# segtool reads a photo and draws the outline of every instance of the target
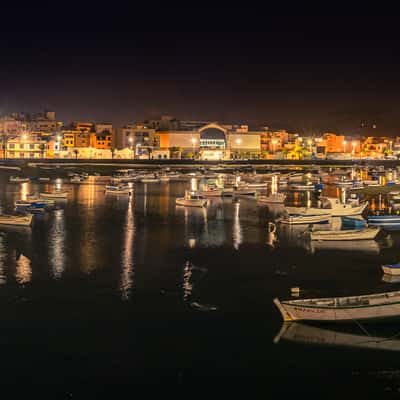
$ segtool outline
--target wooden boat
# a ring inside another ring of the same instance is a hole
[[[372,216],[368,216],[367,221],[368,221],[368,225],[375,226],[388,226],[399,225],[400,227],[400,215],[370,215]]]
[[[14,215],[0,215],[0,224],[3,225],[24,226],[30,226],[32,222],[32,218],[33,218],[32,214],[27,214],[22,216]]]
[[[203,207],[207,205],[208,201],[204,196],[202,196],[195,192],[191,191],[185,191],[185,193],[184,197],[176,199],[176,205],[194,207]]]
[[[345,217],[341,217],[342,223],[342,227],[360,229],[365,227],[367,223],[362,217],[358,216],[343,216]]]
[[[366,320],[371,320],[400,317],[400,291],[373,294],[347,297],[304,299],[281,301],[276,297],[273,301],[281,313],[284,321],[299,321],[303,320],[327,322],[334,322],[345,321],[350,322]]]
[[[259,183],[247,183],[247,187],[250,188],[254,188],[267,189],[268,183],[266,182],[263,182]]]
[[[340,203],[339,199],[327,197],[320,197],[323,207],[321,208],[312,207],[308,208],[304,207],[286,207],[287,213],[297,215],[314,215],[329,214],[333,216],[340,216],[359,215],[368,207],[368,202],[364,202],[357,206],[353,205],[345,204]]]
[[[63,199],[67,198],[68,192],[56,191],[54,192],[43,192],[39,193],[39,197],[48,198]]]
[[[314,191],[315,189],[315,185],[313,184],[294,184],[290,186],[291,191],[292,190],[299,191]]]
[[[105,193],[108,194],[118,194],[118,195],[122,194],[126,194],[130,195],[132,191],[132,188],[128,186],[122,185],[115,186],[111,185],[106,185],[105,188]]]
[[[15,183],[20,183],[29,182],[29,178],[25,177],[19,177],[11,176],[9,179],[10,182]]]
[[[390,264],[382,265],[382,269],[385,274],[392,275],[400,275],[400,263],[396,263],[398,264]]]
[[[49,182],[50,180],[50,178],[48,177],[40,177],[38,178],[39,182]]]
[[[300,224],[312,224],[329,223],[331,219],[331,215],[327,214],[326,215],[308,216],[299,216],[289,215],[288,217],[280,219],[279,222],[285,224],[295,225]]]
[[[203,196],[210,197],[221,197],[222,195],[222,190],[218,189],[211,189],[207,190],[199,191],[199,194]]]
[[[400,351],[400,341],[397,334],[389,337],[366,336],[365,334],[361,334],[358,326],[356,333],[325,328],[299,322],[284,322],[279,333],[275,337],[273,342],[276,344],[283,340],[293,342],[321,345],[339,346],[357,348],[361,348],[377,350]]]
[[[319,231],[310,231],[310,239],[312,240],[323,241],[327,240],[332,241],[367,240],[375,239],[378,234],[381,230],[379,227],[367,227],[362,229],[348,230],[341,230]]]
[[[268,196],[258,196],[257,198],[257,202],[260,204],[267,204],[272,203],[283,204],[286,198],[286,194],[284,193],[274,193],[276,194],[271,194]]]

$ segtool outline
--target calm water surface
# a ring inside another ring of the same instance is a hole
[[[175,198],[183,193],[190,183],[136,184],[133,196],[105,195],[103,185],[91,178],[83,185],[62,184],[69,193],[68,201],[59,201],[54,209],[43,215],[35,215],[32,228],[1,228],[0,235],[1,368],[0,379],[1,383],[56,383],[67,393],[76,393],[87,387],[96,391],[106,383],[185,383],[197,385],[221,383],[234,387],[236,383],[262,383],[265,391],[367,394],[394,394],[400,387],[400,351],[376,349],[331,345],[333,327],[328,327],[328,334],[312,327],[286,336],[281,317],[272,302],[273,297],[290,298],[290,287],[299,286],[304,296],[347,295],[399,289],[400,283],[383,281],[380,264],[398,261],[400,236],[391,231],[391,239],[361,243],[356,247],[329,248],[311,246],[302,234],[304,227],[279,227],[275,233],[268,223],[283,211],[279,208],[258,207],[253,199],[213,199],[207,209],[175,207]],[[12,212],[14,201],[29,193],[52,188],[52,184],[9,184],[7,176],[1,176],[0,208],[3,213]],[[400,324],[382,326],[367,327],[367,333],[375,338],[400,335]],[[334,338],[340,341],[344,330],[362,344],[367,336],[355,322],[354,327],[343,328]],[[294,204],[316,201],[314,197],[292,193],[288,199]],[[386,207],[384,198],[372,198],[373,208]],[[336,188],[330,188],[328,193],[336,195]]]

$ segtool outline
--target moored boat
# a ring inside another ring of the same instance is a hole
[[[397,264],[390,264],[382,265],[382,269],[385,274],[394,275],[400,275],[400,263],[395,263]]]
[[[132,188],[126,185],[116,185],[118,186],[110,185],[106,185],[105,188],[105,193],[108,194],[126,194],[130,195],[132,191]]]
[[[314,224],[327,223],[331,220],[331,216],[328,214],[324,215],[310,216],[300,216],[290,215],[286,217],[279,220],[278,222],[285,224],[295,225],[298,224]]]
[[[20,183],[29,182],[29,178],[25,177],[11,176],[9,180],[10,182],[15,183]]]
[[[400,215],[371,215],[367,217],[368,225],[379,226],[391,226],[396,225],[400,226]]]
[[[0,215],[0,225],[4,225],[23,226],[30,226],[32,222],[32,218],[33,218],[32,214],[21,215]]]
[[[202,207],[206,206],[208,202],[207,198],[204,197],[193,191],[185,191],[185,193],[184,197],[180,198],[176,198],[176,205],[184,206],[197,207]]]
[[[68,192],[56,191],[54,192],[41,192],[39,193],[39,197],[50,198],[60,199],[64,199],[68,197]]]
[[[400,291],[373,294],[356,296],[308,299],[304,299],[281,301],[276,297],[273,301],[281,313],[284,321],[299,321],[303,320],[307,321],[335,322],[344,321],[353,322],[356,320],[371,320],[400,317]]]
[[[361,215],[368,205],[368,202],[364,202],[359,205],[343,204],[339,201],[339,199],[327,197],[321,197],[322,204],[323,208],[312,207],[308,208],[304,207],[286,207],[287,213],[297,215],[314,215],[329,214],[333,216],[338,216]]]
[[[286,198],[286,194],[284,193],[274,193],[276,194],[271,194],[268,196],[259,196],[257,197],[257,201],[259,204],[263,204],[276,203],[283,204]]]

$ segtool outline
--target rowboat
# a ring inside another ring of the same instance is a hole
[[[180,198],[176,198],[176,205],[194,207],[203,207],[207,205],[208,201],[205,197],[200,195],[195,192],[191,191],[185,191],[185,193],[184,197]]]
[[[43,192],[39,193],[39,197],[50,198],[60,199],[64,199],[67,198],[68,193],[66,192],[57,191],[55,192]]]
[[[0,215],[0,224],[3,225],[25,226],[30,226],[32,222],[32,218],[33,218],[32,214],[27,214],[22,216],[14,215]]]
[[[39,182],[46,182],[50,181],[50,178],[48,177],[39,177]]]
[[[257,188],[264,189],[262,188],[266,189],[268,184],[267,182],[263,182],[259,183],[247,183],[247,187],[252,188]]]
[[[345,297],[289,300],[285,301],[280,301],[277,297],[273,301],[281,313],[284,321],[299,321],[303,320],[307,321],[335,322],[344,321],[353,322],[356,320],[371,320],[400,317],[400,291],[394,291],[375,294]]]
[[[327,329],[299,322],[284,322],[279,332],[275,337],[273,342],[276,344],[282,340],[286,341],[319,345],[327,345],[334,346],[371,349],[372,350],[377,350],[400,351],[400,342],[398,335],[392,335],[388,337],[384,336],[368,336],[359,333],[359,330],[354,332],[343,331],[335,329]]]
[[[208,197],[221,197],[223,192],[219,189],[209,189],[211,190],[207,190],[199,191],[199,193],[200,195]]]
[[[400,225],[400,215],[370,215],[372,216],[368,216],[367,220],[369,225],[380,226],[387,226]]]
[[[314,231],[310,230],[310,240],[316,240],[324,241],[326,240],[330,241],[357,240],[364,240],[375,239],[378,234],[381,230],[379,227],[367,227],[362,229],[348,230],[341,230],[319,231]]]
[[[398,264],[390,264],[382,265],[382,269],[385,274],[394,275],[400,275],[400,263],[396,263]]]
[[[285,224],[289,224],[293,225],[298,224],[311,224],[328,223],[331,219],[331,215],[327,214],[326,215],[306,216],[301,216],[289,215],[288,217],[280,219],[279,222]]]
[[[284,203],[284,202],[286,198],[286,194],[284,193],[278,193],[274,194],[270,194],[269,196],[261,196],[257,197],[257,202],[260,204],[262,204],[267,203],[265,204],[272,203],[280,203],[280,204]]]
[[[351,228],[360,229],[365,227],[367,223],[362,217],[358,216],[343,216],[345,217],[341,217],[342,225],[342,227],[346,227]]]
[[[368,205],[368,202],[364,202],[357,206],[355,205],[344,204],[340,203],[339,199],[327,197],[321,197],[323,208],[312,207],[308,208],[304,207],[286,207],[287,213],[294,215],[314,215],[329,214],[332,216],[338,216],[361,215]]]
[[[130,195],[132,191],[132,188],[128,186],[122,185],[115,186],[111,185],[106,185],[105,188],[105,193],[108,194],[126,194]]]
[[[29,182],[29,178],[25,177],[19,177],[11,176],[9,180],[10,182],[15,183],[20,183]]]
[[[315,185],[311,184],[309,185],[305,184],[294,184],[290,186],[291,191],[292,190],[303,191],[314,191],[315,189]]]

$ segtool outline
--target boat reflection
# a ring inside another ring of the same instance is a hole
[[[21,253],[19,257],[16,261],[16,268],[15,277],[17,282],[22,285],[31,281],[32,274],[31,261],[30,259],[22,254]]]
[[[374,254],[376,255],[380,253],[381,246],[377,241],[373,240],[362,240],[358,241],[310,241],[306,247],[308,252],[312,254],[321,251],[349,251],[357,253],[359,252],[363,253]]]
[[[400,351],[400,332],[388,335],[387,331],[381,336],[368,335],[366,332],[362,332],[359,326],[355,326],[351,328],[346,327],[346,330],[336,328],[331,330],[324,327],[323,328],[298,322],[284,322],[279,332],[273,340],[275,344],[279,343],[281,340],[286,341],[318,345],[324,345],[338,347],[347,347],[362,348],[374,350]]]
[[[383,282],[390,283],[400,283],[400,275],[387,274],[383,274],[382,279]]]

